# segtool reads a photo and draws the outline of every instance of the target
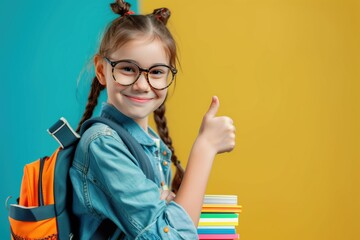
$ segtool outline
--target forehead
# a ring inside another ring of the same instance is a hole
[[[113,53],[109,56],[113,60],[131,59],[135,61],[143,67],[149,67],[155,64],[161,63],[164,64],[169,64],[170,59],[165,48],[164,43],[160,40],[156,38],[144,38],[132,40],[124,44],[120,47]]]

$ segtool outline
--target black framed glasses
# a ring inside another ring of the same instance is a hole
[[[135,83],[140,77],[143,72],[145,73],[145,76],[148,83],[152,88],[158,90],[162,90],[167,88],[171,85],[175,78],[177,71],[175,68],[164,64],[157,64],[152,66],[148,69],[141,68],[138,64],[131,60],[126,60],[112,61],[106,57],[104,58],[112,67],[112,74],[115,81],[121,85],[125,86],[129,86]]]

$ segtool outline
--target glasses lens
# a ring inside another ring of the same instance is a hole
[[[128,62],[118,62],[114,68],[113,73],[115,80],[119,83],[123,85],[129,85],[135,82],[139,74],[139,68],[134,63]]]
[[[173,72],[172,72],[170,68],[171,67],[159,65],[161,66],[154,66],[149,69],[148,78],[150,83],[153,88],[158,89],[162,89],[168,87],[172,82],[174,78]]]

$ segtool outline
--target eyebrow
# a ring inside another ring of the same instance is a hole
[[[142,68],[143,68],[140,63],[132,59],[119,59],[121,60],[116,60],[113,62],[123,61],[127,61],[132,62],[136,64]],[[149,68],[154,67],[152,66],[162,65],[171,66],[170,64],[162,63],[156,63],[152,64]]]

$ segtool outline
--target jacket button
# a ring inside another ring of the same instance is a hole
[[[167,154],[167,152],[165,151],[163,151],[163,155],[166,156]]]
[[[166,233],[170,232],[169,231],[169,228],[168,227],[164,227],[163,231]]]
[[[163,161],[163,166],[167,166],[168,164],[168,162],[167,161]]]

